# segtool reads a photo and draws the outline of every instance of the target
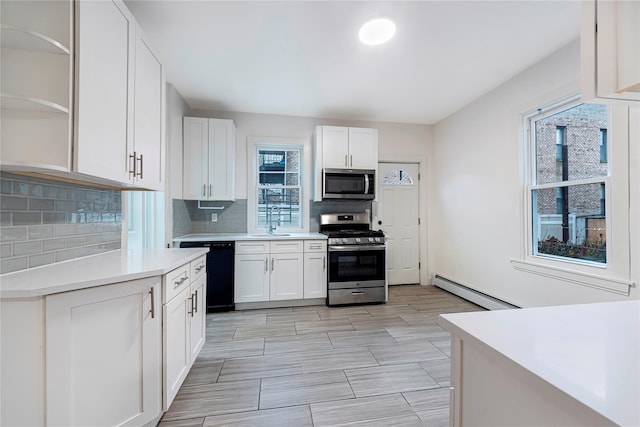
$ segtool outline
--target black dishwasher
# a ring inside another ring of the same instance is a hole
[[[205,247],[210,249],[207,255],[206,269],[207,275],[207,313],[213,312],[232,311],[235,309],[234,298],[234,262],[235,242],[231,241],[197,241],[195,242],[180,242],[180,248],[184,248]]]

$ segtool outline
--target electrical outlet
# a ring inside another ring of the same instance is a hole
[[[213,222],[217,222],[218,218],[216,217],[218,217],[217,213],[212,213],[211,216],[211,221]]]

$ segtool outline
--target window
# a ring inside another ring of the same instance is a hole
[[[640,116],[636,110],[621,106],[579,103],[578,96],[573,96],[523,115],[523,152],[524,177],[522,233],[523,243],[522,258],[510,261],[515,269],[544,277],[628,296],[633,285],[631,281],[629,196],[630,180],[629,155],[631,130],[639,126]],[[604,152],[607,161],[602,161]]]
[[[310,157],[308,153],[310,142],[297,139],[256,137],[248,137],[248,176],[247,213],[248,233],[264,233],[274,229],[286,232],[299,232],[308,231],[308,206],[304,206],[305,194],[304,188],[310,188],[305,172],[309,167]]]
[[[532,254],[536,256],[563,258],[607,265],[606,216],[606,186],[609,173],[607,164],[601,162],[602,136],[606,135],[608,111],[606,105],[586,104],[574,104],[549,113],[541,113],[530,118],[532,145],[535,151],[532,182],[530,188],[533,225]]]
[[[300,172],[301,148],[296,148],[265,146],[257,146],[258,169],[256,186],[257,208],[257,223],[259,227],[279,226],[280,227],[301,227],[301,187]]]

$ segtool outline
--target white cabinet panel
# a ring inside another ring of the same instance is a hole
[[[190,366],[190,349],[189,312],[190,306],[189,293],[190,289],[187,285],[177,296],[163,306],[163,313],[164,323],[163,332],[165,367],[164,378],[164,399],[163,406],[166,411],[176,395],[188,373]]]
[[[272,252],[271,259],[270,288],[270,300],[302,299],[304,295],[303,274],[303,253],[291,253],[273,254]]]
[[[322,136],[323,146],[322,150],[323,158],[323,168],[349,168],[349,129],[344,127],[326,126],[322,126]]]
[[[324,253],[320,252],[312,252],[304,254],[304,298],[326,298],[327,294],[327,259],[326,248]]]
[[[196,359],[205,342],[206,332],[206,276],[201,276],[191,284],[191,309],[190,314],[191,318],[190,325],[190,354],[191,366]]]
[[[235,126],[232,120],[184,117],[183,144],[183,198],[194,200],[235,200],[235,156],[236,134]]]
[[[581,85],[582,99],[587,102],[623,103],[636,106],[640,103],[640,24],[640,3],[636,1],[610,0],[588,0],[582,2],[581,57]]]
[[[46,373],[47,425],[142,425],[155,419],[161,412],[161,358],[160,277],[147,279],[46,296]]]
[[[77,2],[76,30],[77,46],[76,54],[77,80],[75,121],[76,131],[75,170],[81,173],[124,183],[130,181],[128,147],[133,145],[132,129],[127,123],[133,123],[133,114],[129,94],[133,92],[133,79],[134,65],[131,55],[135,48],[135,24],[132,16],[123,4],[110,1]]]
[[[234,276],[235,276],[234,297],[235,303],[269,301],[269,254],[241,254],[235,256]]]

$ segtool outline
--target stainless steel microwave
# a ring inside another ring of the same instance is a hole
[[[375,170],[347,169],[323,169],[323,199],[346,199],[373,200],[375,196]]]

